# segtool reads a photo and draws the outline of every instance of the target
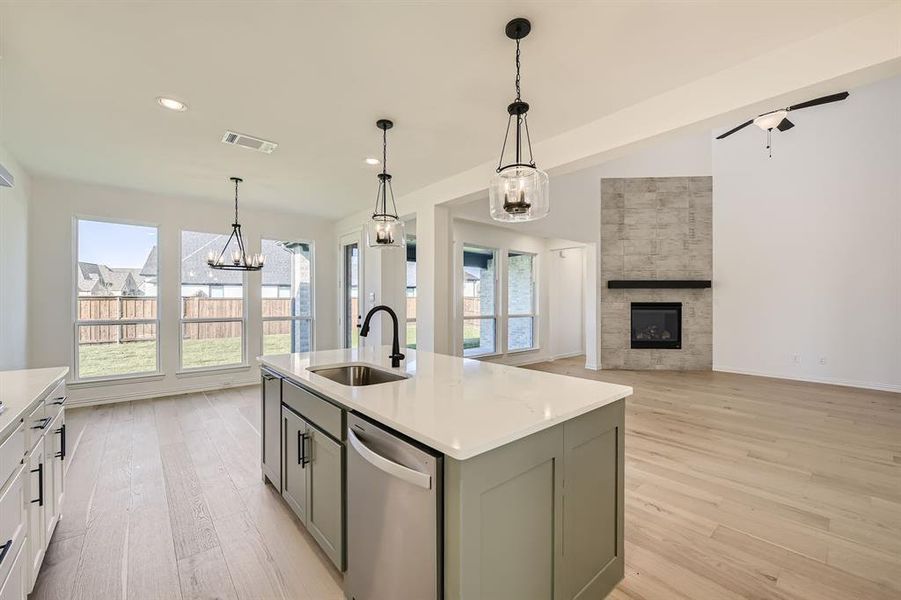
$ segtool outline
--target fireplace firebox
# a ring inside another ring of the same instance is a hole
[[[651,302],[647,303],[633,303],[631,305],[631,348],[681,349],[682,303]]]

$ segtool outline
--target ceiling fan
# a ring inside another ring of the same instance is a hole
[[[795,125],[786,117],[789,112],[801,109],[844,100],[850,95],[848,91],[821,97],[787,107],[767,112],[757,116],[720,135],[715,139],[720,140],[752,124],[767,132],[767,149],[771,158],[772,154],[771,134],[774,128],[781,132],[791,129]]]

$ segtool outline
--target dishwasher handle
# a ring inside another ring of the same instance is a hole
[[[372,465],[382,471],[423,489],[431,489],[432,485],[432,479],[431,475],[412,469],[392,461],[378,454],[365,445],[357,436],[351,428],[347,428],[348,438],[354,450],[364,459]]]

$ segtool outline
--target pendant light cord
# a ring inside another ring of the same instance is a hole
[[[520,80],[520,41],[518,38],[516,41],[515,64],[516,71],[515,80],[516,100],[517,102],[521,101]]]
[[[238,220],[238,186],[239,182],[235,179],[235,222],[234,220],[235,225],[237,225],[239,221]]]

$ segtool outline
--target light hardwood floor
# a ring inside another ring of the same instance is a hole
[[[610,599],[725,600],[738,598],[836,600],[901,598],[901,394],[713,372],[585,371],[583,357],[530,366],[539,370],[630,385],[636,390],[626,404],[625,543],[626,576]]]
[[[586,371],[582,357],[535,365],[530,368],[633,385],[636,394],[626,402],[626,578],[610,598],[627,599],[900,599],[901,587],[901,395],[719,373]],[[53,539],[31,600],[58,599],[281,598],[322,600],[341,599],[340,578],[271,487],[259,480],[258,387],[72,410],[66,413],[73,438],[79,439],[68,474],[64,516]]]
[[[271,486],[262,485],[258,424],[260,420],[259,387],[254,387],[70,410],[66,413],[71,439],[78,439],[67,476],[64,515],[57,528],[30,600],[68,599],[165,600],[182,598],[343,600],[340,577]]]

